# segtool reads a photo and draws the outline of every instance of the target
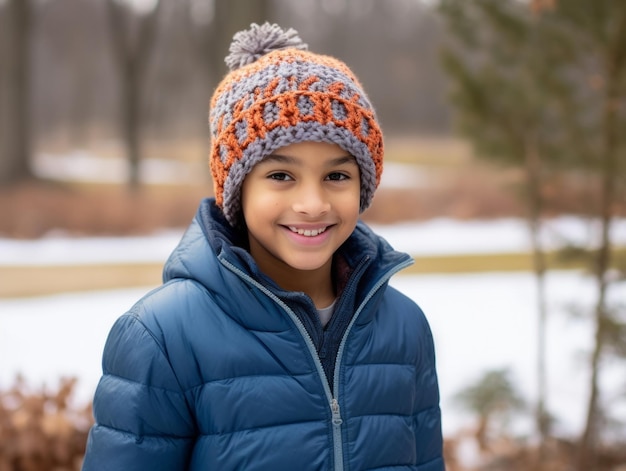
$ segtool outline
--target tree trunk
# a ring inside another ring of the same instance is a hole
[[[475,432],[475,436],[479,449],[483,453],[487,453],[489,450],[489,437],[488,439],[489,421],[490,418],[489,414],[481,414],[479,418],[478,424]]]
[[[9,31],[6,7],[0,7],[0,182],[5,183],[11,180],[8,169],[10,160],[8,150],[9,126],[11,122],[9,119],[9,110],[8,73],[11,69],[9,66],[10,52],[12,41],[8,34]]]
[[[548,434],[548,426],[546,409],[545,405],[547,392],[546,379],[546,335],[547,311],[545,278],[546,270],[546,258],[540,239],[542,206],[541,183],[541,161],[534,144],[529,143],[525,157],[525,162],[528,193],[528,221],[531,239],[533,263],[537,293],[537,311],[538,315],[537,334],[538,338],[537,361],[537,379],[538,383],[537,400],[535,415],[536,425],[540,440],[540,462],[543,457],[543,446]]]
[[[228,55],[229,47],[236,32],[249,28],[251,23],[263,24],[266,21],[270,21],[271,9],[270,0],[257,0],[253,1],[245,0],[215,0],[214,4],[215,12],[213,20],[211,24],[212,33],[208,47],[214,51],[210,56],[211,60],[210,68],[215,76],[221,77],[228,71],[223,59]]]
[[[6,184],[31,177],[30,165],[31,151],[30,85],[31,36],[32,16],[30,0],[10,0],[5,6],[3,22],[4,27],[0,29],[3,64],[0,72],[3,76],[0,85],[0,184]]]
[[[595,274],[597,289],[597,298],[594,311],[595,329],[595,343],[590,363],[591,372],[590,387],[585,426],[580,442],[578,464],[578,471],[587,471],[595,468],[596,452],[596,444],[599,432],[598,425],[600,414],[599,403],[600,397],[599,382],[601,362],[605,340],[604,331],[608,314],[606,302],[608,283],[606,274],[611,264],[611,254],[610,231],[613,218],[613,206],[615,202],[619,175],[617,157],[619,146],[619,104],[623,94],[620,88],[620,82],[624,64],[623,41],[626,34],[626,13],[622,15],[621,31],[616,42],[617,53],[609,54],[606,70],[606,88],[603,106],[603,152],[601,153],[602,165],[601,171],[602,179],[601,195],[600,199],[601,243],[595,258]]]
[[[141,92],[150,53],[155,40],[158,15],[162,2],[158,0],[154,10],[142,15],[132,12],[128,6],[122,6],[114,0],[107,0],[108,16],[115,58],[121,80],[120,106],[122,114],[122,133],[126,148],[126,154],[129,171],[128,185],[132,191],[140,187],[141,140],[141,111],[142,99]],[[133,21],[137,22],[136,36],[132,37],[130,27]]]
[[[127,148],[127,155],[129,172],[128,181],[131,190],[135,190],[139,188],[140,184],[141,140],[140,134],[141,128],[141,115],[140,111],[141,107],[141,97],[140,80],[135,62],[129,60],[123,73],[124,85],[122,94],[123,100],[122,104],[123,112],[124,137]]]

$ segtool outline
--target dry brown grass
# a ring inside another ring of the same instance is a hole
[[[0,266],[0,298],[26,297],[48,295],[57,293],[113,289],[142,286],[158,286],[161,282],[163,263],[138,263],[136,264],[102,264],[80,265],[44,266]]]
[[[36,181],[29,181],[0,189],[0,234],[5,237],[20,238],[36,238],[53,231],[63,231],[73,235],[124,235],[149,233],[159,228],[176,227],[184,227],[189,223],[201,198],[211,194],[211,189],[200,185],[183,187],[177,186],[146,186],[135,192],[116,185],[84,185],[64,184]]]

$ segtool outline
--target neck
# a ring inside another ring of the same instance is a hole
[[[297,270],[288,266],[276,267],[261,267],[262,271],[269,276],[283,289],[289,291],[303,292],[309,296],[318,309],[328,307],[336,297],[332,274],[332,260],[329,260],[326,264],[315,270]]]
[[[332,303],[335,298],[335,291],[330,270],[323,274],[318,271],[312,272],[299,272],[300,276],[291,276],[278,285],[282,288],[292,291],[301,291],[308,295],[318,309],[327,307]]]

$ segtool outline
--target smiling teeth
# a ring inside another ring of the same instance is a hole
[[[318,235],[322,233],[326,230],[326,227],[318,229],[299,229],[295,227],[290,226],[289,228],[291,231],[300,235],[303,235],[307,237],[313,237]]]

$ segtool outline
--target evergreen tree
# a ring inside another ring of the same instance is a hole
[[[580,97],[587,111],[579,118],[586,126],[584,132],[579,133],[575,142],[584,150],[584,166],[598,175],[600,182],[599,204],[594,208],[594,214],[600,221],[600,245],[591,259],[591,271],[595,276],[597,295],[594,311],[595,331],[593,352],[590,359],[591,374],[585,427],[581,437],[577,465],[579,471],[596,469],[596,458],[601,432],[602,415],[600,381],[602,359],[608,352],[616,332],[623,331],[623,324],[617,316],[618,310],[612,309],[607,300],[610,284],[614,281],[609,274],[614,258],[610,236],[615,216],[616,202],[625,195],[620,193],[620,184],[624,183],[626,168],[626,140],[623,136],[626,129],[626,114],[623,109],[626,102],[626,3],[603,0],[589,2],[582,0],[562,0],[555,3],[555,8],[546,15],[552,22],[557,24],[578,45],[576,61],[577,69],[586,80],[581,83]]]
[[[545,350],[547,314],[545,284],[546,261],[539,237],[543,210],[542,189],[547,171],[562,158],[560,146],[563,132],[559,122],[560,109],[564,106],[572,107],[571,91],[556,64],[564,61],[569,51],[558,43],[550,42],[541,24],[542,18],[534,15],[519,2],[494,0],[443,0],[441,10],[450,32],[456,41],[448,46],[443,55],[444,65],[452,84],[451,99],[457,111],[458,124],[461,132],[471,140],[478,156],[492,159],[499,164],[516,165],[525,169],[526,198],[538,295],[538,395],[536,413],[537,428],[543,440],[547,434]]]
[[[441,11],[456,42],[443,57],[452,85],[452,99],[458,113],[460,128],[475,145],[478,155],[526,167],[530,227],[536,231],[541,213],[541,184],[546,172],[565,172],[577,169],[593,173],[599,183],[599,204],[589,206],[589,214],[601,222],[600,246],[590,259],[597,286],[597,298],[594,313],[596,332],[590,363],[591,375],[586,425],[581,438],[576,464],[581,471],[593,469],[601,416],[599,383],[601,360],[619,323],[608,306],[607,298],[612,260],[610,229],[615,216],[616,201],[621,197],[619,184],[624,178],[626,114],[623,110],[626,94],[626,3],[607,0],[535,0],[529,4],[512,0],[442,0]],[[542,435],[546,434],[543,405],[545,392],[544,349],[545,333],[541,327],[539,354],[539,394],[537,412],[538,428]],[[545,268],[535,244],[535,269],[539,281]],[[545,309],[540,308],[540,327],[545,320]]]
[[[477,416],[476,439],[481,450],[485,451],[489,449],[489,433],[494,420],[506,418],[515,412],[524,408],[524,401],[517,391],[510,377],[510,372],[506,369],[487,371],[474,383],[457,393],[454,398],[456,403]]]

